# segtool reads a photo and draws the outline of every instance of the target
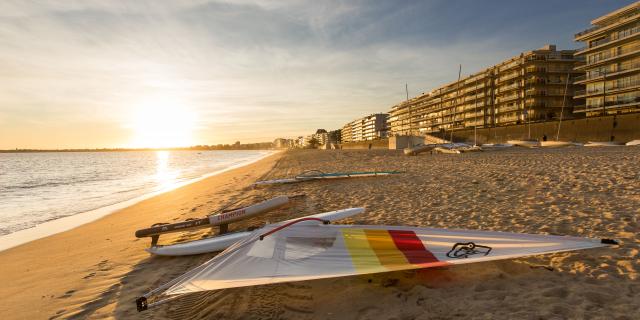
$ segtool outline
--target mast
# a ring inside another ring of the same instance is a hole
[[[558,129],[556,139],[556,141],[559,141],[559,137],[561,126],[562,119],[563,115],[563,112],[565,105],[567,93],[568,85],[569,84],[570,72],[568,72],[566,81],[564,93],[562,106],[561,108],[561,112],[558,125]]]
[[[409,113],[408,117],[409,121],[409,139],[408,146],[409,148],[413,147],[412,130],[412,111],[411,104],[409,104],[408,85],[408,83],[405,83],[406,99],[407,104],[408,102],[408,109]]]
[[[450,136],[450,142],[453,143],[453,132],[456,118],[457,114],[457,101],[459,97],[460,80],[461,76],[461,69],[462,67],[460,63],[459,67],[459,71],[457,85],[456,92],[456,96],[454,100],[454,111],[453,115],[451,131]]]
[[[474,87],[475,94],[474,101],[475,99],[474,106],[474,147],[477,146],[477,96],[478,94],[477,89],[478,83],[478,79],[476,79],[475,88]]]

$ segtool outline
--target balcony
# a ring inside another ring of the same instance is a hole
[[[516,73],[511,73],[502,77],[501,76],[498,80],[498,82],[503,82],[512,79],[522,76],[523,75],[519,73],[521,72],[514,72]]]
[[[608,52],[604,52],[596,58],[595,56],[590,59],[588,59],[587,64],[579,67],[581,69],[595,65],[600,63],[605,62],[610,59],[623,56],[628,54],[640,52],[640,45],[638,44],[632,46],[624,48],[619,49],[614,53]]]
[[[637,81],[632,81],[625,83],[621,85],[615,85],[607,86],[605,91],[603,88],[597,88],[589,90],[578,90],[574,93],[574,97],[583,96],[588,96],[592,95],[609,93],[613,93],[617,91],[635,87],[640,86],[640,80],[635,80]]]
[[[509,91],[514,89],[518,89],[522,87],[521,83],[517,82],[510,85],[506,86],[504,86],[499,88],[499,92],[497,93],[501,94],[501,93]]]
[[[546,95],[546,91],[542,90],[534,89],[529,89],[525,91],[526,96],[544,96]]]
[[[637,20],[639,16],[637,12],[633,12],[632,14],[626,15],[612,23],[604,24],[606,25],[599,24],[578,33],[574,34],[574,39],[577,41],[583,41],[579,39],[579,38],[591,33],[602,30],[602,31],[611,29],[621,25],[623,25],[631,21]]]
[[[526,67],[526,72],[529,73],[542,73],[546,72],[547,69],[543,67],[528,67],[527,69]]]
[[[520,60],[516,60],[507,64],[500,67],[499,66],[499,71],[501,72],[518,66],[520,64]]]
[[[620,66],[619,68],[613,71],[602,72],[598,71],[593,71],[589,73],[579,77],[574,78],[574,82],[580,82],[589,80],[600,79],[605,76],[610,77],[616,76],[624,73],[628,71],[635,71],[640,70],[640,62],[636,62],[638,63],[634,63]]]
[[[640,104],[640,96],[636,97],[631,97],[624,99],[619,99],[611,101],[606,101],[606,104],[604,106],[604,109],[613,109],[635,105]],[[600,103],[594,103],[586,105],[574,106],[574,113],[594,111],[603,110],[603,105],[600,101]]]
[[[516,111],[520,109],[521,108],[517,105],[513,105],[515,106],[509,106],[499,107],[497,111],[497,113],[503,113],[507,112]]]
[[[581,48],[576,51],[576,54],[581,54],[585,53],[585,52],[598,47],[603,46],[606,44],[630,38],[640,33],[640,27],[637,27],[637,26],[630,29],[628,34],[622,37],[618,38],[613,38],[609,37],[592,42],[589,46],[586,46]]]
[[[542,78],[530,78],[526,80],[525,79],[525,84],[528,85],[542,85],[546,83],[546,80]]]

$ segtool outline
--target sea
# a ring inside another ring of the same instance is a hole
[[[71,228],[77,225],[94,220],[118,209],[149,197],[233,168],[248,164],[270,155],[272,151],[263,150],[231,151],[178,151],[66,152],[0,153],[0,250]],[[51,223],[63,219],[66,223]]]

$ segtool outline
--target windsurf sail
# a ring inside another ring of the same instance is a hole
[[[207,262],[137,300],[138,310],[144,310],[149,307],[186,294],[202,291],[288,282],[434,267],[514,258],[542,254],[601,247],[615,243],[610,241],[563,236],[539,235],[470,230],[453,230],[398,226],[299,224],[293,221],[285,225],[273,226],[256,231]]]
[[[280,184],[293,183],[313,180],[330,179],[350,178],[361,177],[383,176],[404,173],[400,171],[373,171],[351,172],[347,172],[325,173],[319,170],[310,170],[302,173],[292,178],[276,179],[272,180],[258,181],[253,184],[255,186],[276,184]]]

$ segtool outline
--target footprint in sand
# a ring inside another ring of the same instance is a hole
[[[95,276],[96,274],[96,272],[93,272],[83,277],[83,279],[89,279]]]
[[[70,290],[66,292],[61,296],[58,297],[58,299],[63,299],[71,297],[76,291],[75,289],[71,290]]]

